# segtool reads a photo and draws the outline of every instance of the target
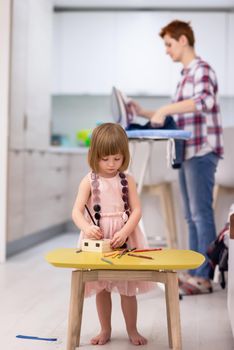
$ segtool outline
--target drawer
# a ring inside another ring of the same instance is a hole
[[[24,217],[23,213],[18,212],[17,214],[16,212],[9,215],[8,214],[7,227],[7,242],[10,242],[20,238],[23,236],[24,226]]]
[[[69,157],[68,155],[60,154],[52,154],[48,153],[49,167],[51,169],[60,169],[68,168],[68,161]]]
[[[25,207],[25,215],[24,234],[26,235],[34,233],[58,224],[63,223],[69,220],[71,215],[69,208],[67,204],[67,197],[64,195],[58,195],[54,196],[51,196],[41,201],[36,201],[32,202],[27,200]]]
[[[48,177],[45,179],[46,183],[45,182],[47,194],[51,195],[55,195],[66,194],[68,191],[69,184],[68,173],[67,169],[65,169],[59,168],[59,170],[49,169],[48,172]]]

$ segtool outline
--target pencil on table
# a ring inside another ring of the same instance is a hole
[[[122,249],[124,250],[119,254],[118,258],[120,258],[128,252],[128,251],[127,247],[126,249]]]
[[[105,258],[101,258],[101,260],[109,264],[115,264],[113,262]]]
[[[104,254],[104,257],[112,257],[119,254],[119,251],[115,251],[111,253],[108,253]]]
[[[128,253],[127,255],[129,256],[141,258],[148,259],[152,259],[150,260],[155,259],[153,257],[149,256],[140,255]]]
[[[135,252],[145,252],[156,251],[160,251],[163,249],[161,248],[154,248],[150,249],[151,248],[147,249],[136,249]]]

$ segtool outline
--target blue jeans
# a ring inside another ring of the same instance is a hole
[[[187,222],[189,234],[189,248],[206,256],[206,261],[198,268],[194,270],[190,270],[189,273],[193,276],[198,276],[209,280],[209,265],[207,259],[206,251],[209,245],[216,237],[216,232],[214,218],[214,214],[212,206],[213,198],[213,191],[215,179],[215,173],[219,158],[215,153],[211,152],[203,156],[198,157],[194,157],[183,162],[180,170],[179,168],[179,181],[183,202],[185,218]]]

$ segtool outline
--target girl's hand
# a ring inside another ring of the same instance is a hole
[[[102,239],[103,237],[103,235],[99,226],[95,225],[90,225],[86,231],[85,230],[85,234],[88,238],[93,239]]]
[[[126,241],[127,237],[126,238],[126,234],[121,233],[121,231],[119,231],[115,233],[113,238],[112,239],[110,243],[112,248],[118,248],[122,246]]]

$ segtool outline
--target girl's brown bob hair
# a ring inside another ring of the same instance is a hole
[[[102,157],[111,155],[120,154],[123,156],[123,163],[119,171],[125,171],[128,167],[130,159],[128,140],[126,133],[120,125],[112,123],[104,123],[97,127],[93,130],[91,138],[91,142],[88,154],[88,161],[89,165],[94,172],[98,173],[99,169],[98,164]]]
[[[190,24],[190,22],[185,22],[178,20],[174,20],[160,30],[159,37],[164,38],[165,35],[169,35],[172,38],[178,41],[181,36],[183,35],[187,38],[188,42],[191,47],[194,47],[195,41],[194,33],[192,28]]]

